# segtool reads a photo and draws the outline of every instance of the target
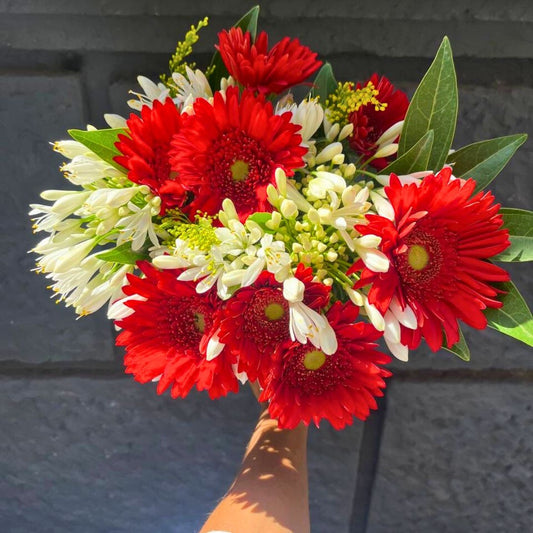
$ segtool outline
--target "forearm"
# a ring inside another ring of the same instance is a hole
[[[309,533],[308,489],[306,456],[307,427],[301,425],[293,430],[281,430],[277,428],[277,421],[270,419],[267,411],[263,410],[247,448],[240,471],[226,495],[213,512],[202,529],[202,533],[217,529],[234,533],[264,532],[273,533],[282,532]]]

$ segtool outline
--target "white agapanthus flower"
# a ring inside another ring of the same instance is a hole
[[[124,243],[130,241],[133,250],[140,250],[148,237],[154,246],[159,246],[159,241],[151,218],[160,212],[160,197],[152,197],[144,207],[139,207],[131,202],[129,202],[118,211],[122,216],[116,223],[119,233],[117,240],[117,247]]]
[[[283,282],[283,295],[289,305],[289,327],[291,339],[305,345],[308,340],[317,348],[322,350],[327,355],[332,355],[337,351],[338,345],[335,333],[328,321],[326,317],[320,314],[309,307],[303,302],[305,287],[304,283],[295,277],[290,277]]]
[[[321,125],[323,119],[324,113],[322,106],[314,100],[307,99],[297,104],[292,101],[279,102],[274,113],[280,115],[288,111],[292,113],[291,122],[301,126],[301,130],[298,132],[302,138],[302,145],[307,147],[315,142],[311,139]]]
[[[172,78],[177,90],[177,95],[174,99],[175,103],[182,109],[192,106],[193,102],[198,98],[203,98],[207,100],[213,97],[212,91],[208,81],[204,73],[200,70],[193,71],[190,67],[186,66],[186,76],[180,73],[173,73]]]
[[[139,99],[132,99],[127,102],[130,107],[135,110],[140,111],[144,105],[151,107],[153,106],[153,102],[157,100],[163,103],[170,94],[170,89],[160,82],[156,84],[149,79],[143,76],[138,76],[137,80],[143,91],[142,93],[138,93],[131,91],[129,92],[134,95]]]

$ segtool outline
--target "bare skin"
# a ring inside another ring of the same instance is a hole
[[[307,427],[302,424],[293,430],[282,430],[277,427],[277,421],[270,418],[266,405],[262,405],[262,410],[257,424],[247,447],[240,470],[228,491],[209,517],[200,532],[220,531],[232,533],[310,533],[308,498],[308,483],[306,454],[307,438]],[[259,395],[257,385],[252,385],[255,395]]]

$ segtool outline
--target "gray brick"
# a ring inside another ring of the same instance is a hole
[[[206,394],[193,393],[186,400],[173,400],[166,396],[157,396],[152,385],[142,386],[127,379],[56,378],[40,380],[3,380],[1,389],[0,416],[3,439],[0,445],[0,511],[4,532],[15,533],[31,531],[80,533],[97,531],[139,533],[149,531],[187,533],[197,530],[205,517],[224,493],[236,473],[245,445],[257,418],[258,408],[248,390],[218,401],[211,401]],[[314,530],[347,532],[361,428],[359,424],[340,433],[327,427],[312,432],[309,445],[310,503]]]
[[[54,304],[49,298],[51,293],[46,290],[47,280],[30,272],[34,265],[35,257],[26,253],[44,234],[32,235],[28,204],[39,201],[39,191],[49,188],[70,188],[57,170],[61,160],[52,151],[48,141],[66,137],[66,128],[84,127],[84,116],[80,80],[77,76],[41,75],[3,75],[0,85],[0,123],[4,129],[3,138],[4,157],[2,162],[5,182],[9,187],[1,199],[2,249],[0,264],[3,274],[0,286],[2,296],[2,319],[0,333],[4,340],[0,353],[0,359],[35,363],[70,360],[110,360],[112,356],[111,328],[103,315],[93,316],[76,322],[73,311]]]
[[[533,520],[531,485],[533,478],[533,409],[532,384],[490,383],[465,382],[459,383],[425,383],[393,382],[388,394],[388,408],[377,475],[370,512],[368,533],[424,533],[431,531],[446,533],[528,531]]]
[[[319,0],[289,3],[281,0],[273,0],[261,6],[261,18],[306,17],[304,18],[331,16],[359,19],[362,15],[366,18],[377,19],[440,20],[454,20],[461,18],[476,20],[517,21],[533,21],[533,9],[527,0],[515,0],[511,5],[503,5],[499,0],[470,0],[468,4],[432,2],[421,3],[416,0],[377,0],[371,3],[349,0],[337,0],[326,4]],[[25,14],[72,14],[118,16],[140,15],[153,17],[178,16],[233,15],[237,18],[255,4],[249,0],[228,0],[222,3],[215,3],[210,0],[197,0],[195,3],[169,0],[150,1],[146,0],[117,0],[94,2],[74,2],[67,0],[54,0],[44,3],[37,0],[0,0],[0,13]]]
[[[270,33],[273,42],[286,35],[297,37],[323,57],[343,53],[373,54],[388,57],[433,57],[443,36],[449,35],[456,56],[503,58],[532,58],[532,52],[529,40],[533,23],[522,20],[507,22],[460,19],[419,21],[391,18],[370,18],[364,14],[356,19],[340,15],[304,18],[292,15],[277,19],[265,19],[260,27]],[[151,19],[144,16],[111,17],[96,15],[75,15],[5,14],[0,21],[0,48],[20,50],[60,50],[170,53],[174,49],[176,41],[181,38],[195,20],[185,16],[168,16]],[[195,47],[196,54],[213,51],[217,32],[232,25],[237,17],[225,14],[212,17],[212,23],[202,32],[202,38]]]

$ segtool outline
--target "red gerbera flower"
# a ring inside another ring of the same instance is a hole
[[[224,95],[220,92],[215,94],[213,104],[204,99],[197,99],[194,104],[194,114],[183,118],[183,126],[172,142],[171,161],[172,169],[178,173],[182,183],[195,193],[195,199],[189,207],[191,211],[200,210],[209,214],[217,213],[225,197],[232,200],[242,220],[252,213],[258,211],[272,211],[267,199],[266,190],[268,184],[273,183],[275,170],[280,167],[289,175],[293,175],[293,169],[303,166],[302,156],[308,151],[300,145],[301,137],[297,132],[301,127],[290,122],[291,114],[275,115],[271,103],[246,90],[239,99],[239,89],[231,86]]]
[[[141,116],[131,114],[127,122],[129,136],[120,134],[119,139],[115,146],[123,155],[115,157],[114,160],[128,170],[128,179],[135,183],[148,186],[153,193],[161,198],[162,214],[169,208],[182,207],[187,197],[186,191],[177,177],[176,173],[171,170],[169,160],[170,142],[174,134],[179,131],[181,123],[181,116],[172,100],[168,98],[163,105],[160,101],[154,101],[152,108],[145,106],[141,109]]]
[[[392,173],[389,186],[385,189],[395,213],[395,223],[381,216],[367,215],[368,225],[357,225],[356,229],[363,234],[373,234],[382,237],[381,249],[390,259],[389,272],[375,274],[359,262],[350,271],[362,270],[361,278],[356,287],[372,283],[368,298],[384,314],[395,295],[402,309],[409,305],[416,315],[418,328],[413,330],[402,327],[402,343],[413,349],[417,347],[423,336],[433,351],[440,349],[443,343],[443,328],[445,333],[447,345],[452,346],[459,340],[458,319],[477,329],[486,328],[487,320],[482,311],[488,307],[499,308],[503,304],[493,298],[499,293],[489,283],[507,281],[509,277],[507,271],[485,260],[503,251],[509,245],[508,231],[502,228],[503,221],[499,211],[499,204],[494,204],[494,197],[490,192],[473,194],[476,184],[474,180],[452,179],[451,168],[447,167],[437,174],[425,177],[419,186],[412,184],[402,186],[397,177]]]
[[[271,273],[264,271],[252,286],[238,290],[217,316],[213,328],[219,339],[234,356],[238,358],[238,372],[245,372],[251,382],[258,380],[263,387],[271,367],[273,355],[279,345],[290,338],[289,325],[289,306],[283,295],[283,286],[275,280]],[[296,277],[305,284],[304,303],[315,310],[320,310],[328,304],[330,291],[330,287],[317,282],[312,282],[313,276],[312,269],[299,264],[295,273]]]
[[[185,397],[195,384],[198,390],[207,390],[212,399],[238,390],[238,383],[229,360],[224,354],[212,361],[207,361],[199,346],[204,336],[210,334],[215,310],[217,306],[215,293],[197,294],[194,283],[177,281],[175,271],[159,271],[147,262],[138,262],[145,278],[128,275],[129,284],[122,289],[127,296],[136,295],[141,299],[125,302],[135,312],[115,323],[124,330],[117,336],[116,345],[126,346],[125,364],[127,373],[133,374],[136,380],[142,383],[158,379],[157,393],[161,394],[171,386],[171,397]]]
[[[321,419],[327,419],[338,430],[353,422],[353,416],[365,420],[370,410],[378,408],[374,397],[383,395],[382,390],[385,386],[384,377],[391,376],[390,372],[378,366],[390,362],[390,357],[376,350],[376,340],[382,335],[371,324],[355,321],[358,315],[358,308],[351,303],[343,304],[336,302],[327,313],[327,317],[337,336],[338,348],[334,354],[328,356],[310,344],[303,345],[297,342],[286,342],[280,349],[279,360],[276,360],[269,383],[262,393],[260,401],[269,401],[269,411],[271,416],[278,419],[279,428],[295,428],[302,420],[307,426],[312,420],[317,427]]]
[[[349,119],[355,129],[349,139],[349,143],[353,150],[367,158],[373,156],[377,150],[376,142],[383,133],[397,122],[404,120],[409,104],[406,94],[400,90],[396,89],[386,77],[379,78],[377,74],[373,74],[364,84],[358,83],[355,90],[362,89],[371,83],[378,92],[376,99],[382,104],[387,104],[384,110],[376,110],[376,106],[370,103],[361,107],[350,115]],[[378,170],[385,168],[390,162],[389,158],[378,158],[370,163]]]
[[[293,86],[302,82],[319,68],[323,62],[316,59],[317,54],[312,52],[308,47],[301,45],[298,39],[283,38],[268,52],[268,37],[266,32],[261,32],[253,45],[250,32],[243,33],[242,28],[233,28],[228,31],[224,30],[219,35],[219,43],[217,47],[228,72],[243,86],[263,94],[280,93]]]

